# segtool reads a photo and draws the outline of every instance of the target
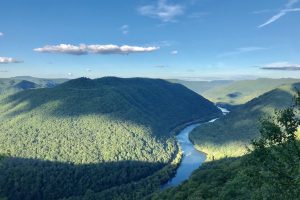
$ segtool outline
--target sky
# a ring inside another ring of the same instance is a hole
[[[129,0],[125,1],[115,0],[25,0],[0,0],[0,78],[18,76],[31,76],[49,78],[66,78],[87,77],[94,78],[106,76],[163,78],[177,78],[191,80],[250,79],[261,77],[281,78],[286,77],[300,78],[300,0],[166,0]]]

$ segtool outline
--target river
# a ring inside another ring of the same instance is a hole
[[[188,126],[179,133],[176,137],[177,140],[183,152],[183,155],[182,160],[179,167],[178,168],[174,177],[161,187],[161,189],[165,189],[170,187],[179,185],[181,183],[189,178],[193,171],[200,167],[202,163],[206,160],[206,156],[203,152],[199,152],[194,146],[192,142],[189,139],[189,133],[195,128],[201,125],[203,123],[196,123],[198,124],[193,124]],[[223,113],[224,115],[228,113],[229,113],[229,111],[223,108],[218,107]],[[214,119],[205,123],[213,123],[213,122],[218,119]]]

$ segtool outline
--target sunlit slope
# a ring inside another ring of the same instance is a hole
[[[291,105],[294,94],[294,88],[300,88],[300,84],[285,85],[264,94],[237,108],[225,116],[213,123],[203,125],[195,129],[190,136],[193,142],[203,151],[216,158],[235,155],[235,156],[240,155],[245,151],[245,144],[248,144],[252,138],[253,139],[259,135],[259,119],[267,115],[272,115],[275,108],[276,109],[281,109]]]
[[[224,103],[234,105],[238,105],[243,104],[263,94],[279,87],[286,84],[292,84],[300,81],[299,79],[275,79],[262,78],[254,80],[247,80],[235,81],[228,85],[225,85],[207,90],[200,94],[214,102]]]
[[[220,111],[212,103],[181,85],[159,80],[137,78],[127,79],[109,77],[94,80],[83,78],[72,80],[53,88],[29,90],[17,93],[0,101],[0,153],[8,157],[3,160],[0,169],[0,177],[4,180],[0,182],[0,193],[14,199],[21,199],[22,195],[29,199],[36,199],[40,196],[50,199],[82,195],[87,191],[100,192],[111,187],[138,180],[151,174],[170,162],[177,150],[174,139],[170,133],[172,129],[181,124],[198,119],[206,120],[220,115]],[[33,190],[29,194],[27,190]]]

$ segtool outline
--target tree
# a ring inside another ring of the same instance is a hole
[[[253,166],[250,171],[249,169],[250,184],[254,192],[255,190],[254,198],[259,199],[298,199],[300,196],[300,183],[299,179],[300,169],[300,151],[299,144],[296,137],[297,130],[300,123],[299,118],[296,116],[300,109],[300,92],[298,90],[297,95],[294,99],[294,105],[285,109],[276,111],[274,116],[262,119],[260,128],[261,138],[252,141],[252,153],[248,158],[246,163]]]

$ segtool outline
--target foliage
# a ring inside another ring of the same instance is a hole
[[[0,195],[5,196],[9,199],[37,199],[82,198],[87,196],[102,195],[107,191],[112,191],[120,196],[125,195],[136,194],[137,190],[144,194],[158,189],[160,184],[170,178],[179,161],[174,161],[178,151],[177,145],[171,130],[180,125],[193,120],[208,120],[221,114],[219,110],[210,102],[197,94],[178,84],[174,84],[161,80],[143,79],[139,78],[129,79],[107,77],[94,80],[83,78],[69,81],[53,88],[27,90],[8,96],[0,101],[0,153],[5,155],[0,166]],[[133,182],[141,181],[142,187],[137,187]],[[156,172],[159,174],[151,178],[146,178]],[[147,187],[151,181],[151,188]],[[162,173],[157,172],[163,169]]]
[[[225,116],[222,117],[213,123],[204,124],[195,129],[190,135],[191,140],[196,144],[198,149],[207,153],[209,160],[222,158],[228,156],[240,156],[247,152],[245,147],[251,142],[251,140],[259,136],[259,119],[265,116],[271,116],[275,114],[273,109],[280,109],[291,106],[295,92],[294,88],[300,88],[300,84],[295,84],[291,85],[286,85],[266,93],[235,109]]]
[[[276,79],[260,78],[255,80],[244,80],[236,81],[229,85],[227,85],[210,90],[206,91],[202,95],[214,102],[219,102],[226,103],[232,105],[240,105],[246,103],[255,98],[265,93],[280,87],[284,85],[288,85],[296,83],[300,81],[299,79],[287,79],[289,78]]]
[[[18,76],[20,77],[6,78],[0,78],[0,95],[6,95],[29,89],[44,88],[46,88],[53,87],[66,81],[68,80],[66,79],[48,79],[38,78],[27,76]]]
[[[237,199],[242,200],[256,200],[260,199],[269,200],[295,200],[300,199],[300,144],[297,140],[297,130],[299,123],[298,112],[299,114],[300,92],[295,99],[296,105],[285,109],[277,110],[274,116],[261,119],[259,130],[261,134],[260,138],[256,139],[251,142],[252,146],[248,154],[238,158],[224,158],[219,160],[208,162],[201,166],[198,170],[194,172],[190,179],[179,186],[162,192],[153,194],[149,199],[171,199],[190,200],[194,199],[225,200]]]

